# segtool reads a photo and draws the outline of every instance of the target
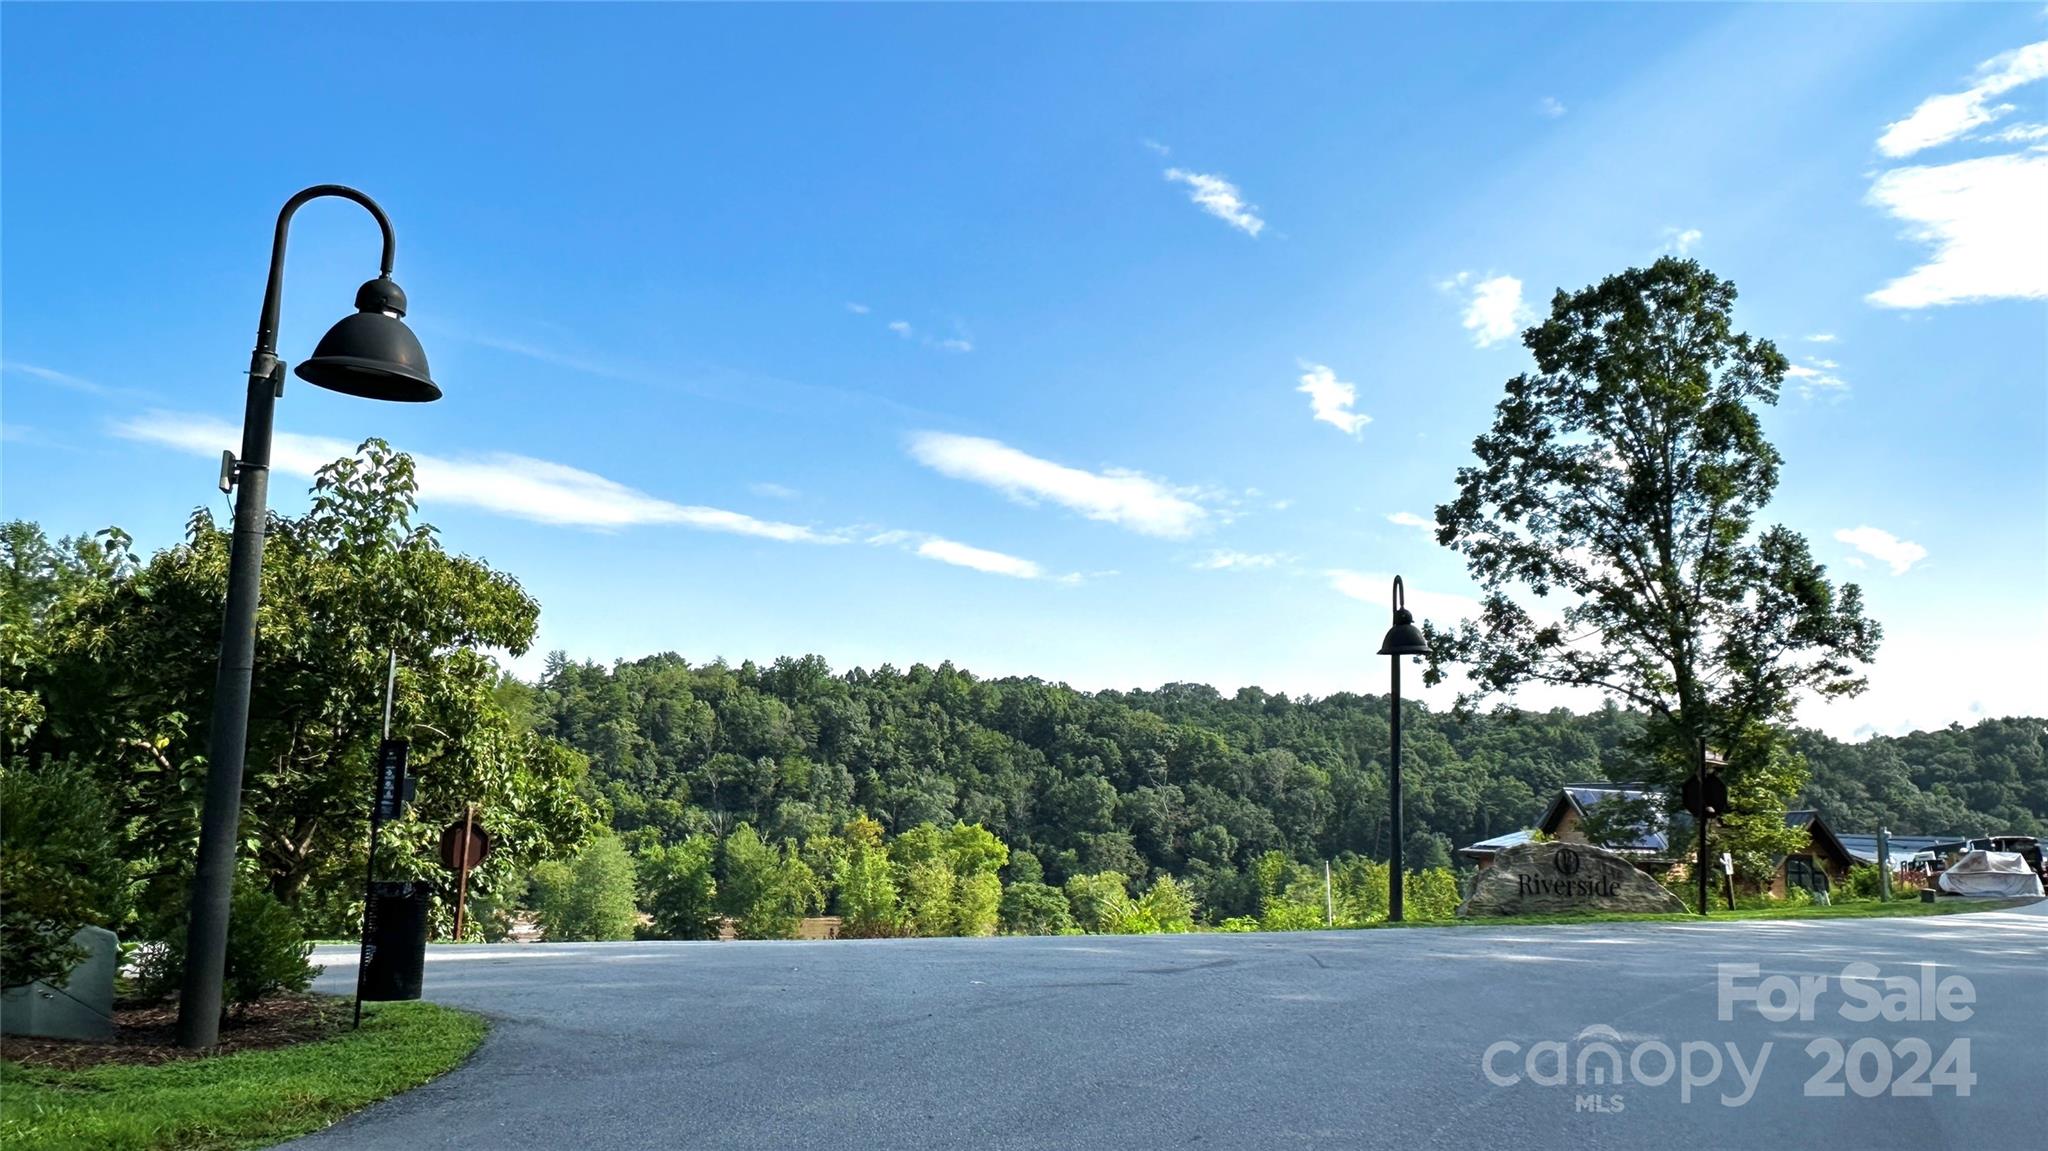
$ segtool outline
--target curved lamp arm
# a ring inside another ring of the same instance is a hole
[[[284,205],[277,220],[267,284],[263,301],[255,352],[260,362],[265,356],[274,359],[281,298],[284,259],[289,223],[298,209],[310,200],[331,196],[351,200],[366,209],[376,221],[382,233],[381,274],[388,278],[393,267],[395,244],[393,229],[386,215],[379,205],[362,191],[342,185],[323,184],[309,187],[292,196]],[[267,365],[259,365],[259,370],[267,369]]]

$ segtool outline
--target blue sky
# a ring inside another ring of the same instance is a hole
[[[1888,636],[1865,698],[1803,713],[1843,736],[2044,709],[2038,653],[2048,646],[2048,19],[2040,7],[1447,6],[1321,8],[8,6],[4,23],[2,488],[6,513],[72,532],[119,523],[149,547],[171,543],[232,444],[274,212],[301,185],[348,182],[379,198],[398,228],[397,274],[446,399],[423,407],[372,404],[293,383],[278,410],[282,472],[375,434],[423,457],[424,508],[450,545],[517,574],[544,606],[539,646],[600,660],[674,649],[697,661],[819,651],[841,667],[949,659],[982,674],[1035,674],[1092,689],[1191,680],[1292,692],[1384,691],[1385,581],[1401,571],[1425,615],[1448,621],[1474,592],[1457,559],[1401,519],[1430,516],[1525,353],[1514,333],[1563,288],[1682,250],[1740,285],[1739,321],[1799,365],[1767,427],[1788,460],[1771,517],[1804,532],[1838,577],[1860,581]],[[375,270],[375,228],[354,206],[330,200],[302,211],[291,235],[281,353],[297,361]],[[304,507],[303,483],[281,475],[272,493],[284,511]]]

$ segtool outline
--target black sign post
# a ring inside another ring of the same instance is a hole
[[[407,740],[387,738],[380,743],[373,779],[369,856],[366,870],[363,936],[360,949],[354,1013],[354,1026],[360,1026],[364,980],[372,957],[373,941],[377,936],[377,903],[374,878],[379,835],[382,823],[400,817],[411,792],[411,782],[406,772],[410,744]]]
[[[1707,774],[1708,752],[1706,741],[1702,738],[1697,745],[1696,774],[1684,782],[1680,792],[1683,805],[1697,820],[1699,838],[1697,863],[1699,914],[1708,915],[1708,821],[1712,816],[1725,813],[1728,803],[1726,781],[1722,776]]]

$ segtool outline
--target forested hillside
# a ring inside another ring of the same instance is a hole
[[[1203,685],[1173,684],[1154,691],[1085,693],[1033,679],[981,680],[950,665],[833,673],[820,657],[782,658],[770,666],[693,665],[665,654],[607,668],[552,658],[536,689],[508,683],[505,691],[538,728],[588,755],[591,786],[609,803],[615,828],[671,840],[750,822],[768,842],[828,835],[852,813],[867,812],[893,835],[922,823],[977,822],[1040,863],[1049,882],[1101,871],[1124,872],[1138,885],[1164,872],[1188,879],[1211,914],[1250,913],[1257,888],[1242,875],[1253,860],[1274,849],[1308,862],[1352,853],[1384,859],[1388,849],[1386,699],[1349,694],[1299,699],[1248,688],[1228,698]],[[1456,846],[1531,825],[1554,790],[1566,781],[1635,778],[1639,716],[1612,707],[1590,714],[1504,711],[1461,718],[1409,703],[1405,721],[1410,866],[1448,866]],[[2048,778],[2040,719],[2006,719],[1850,745],[1807,731],[1796,741],[1814,769],[1809,798],[1841,830],[1956,831],[2048,832]]]

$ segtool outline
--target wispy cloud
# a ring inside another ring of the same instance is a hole
[[[1140,141],[1145,148],[1160,156],[1167,156],[1171,154],[1171,148],[1165,144],[1150,138],[1145,138]]]
[[[1664,229],[1664,235],[1666,239],[1664,250],[1682,256],[1689,255],[1691,250],[1703,237],[1703,233],[1697,228],[1680,229],[1672,227]]]
[[[1877,142],[1880,152],[1889,157],[1904,157],[1933,146],[1949,142],[2014,110],[2014,104],[1992,104],[1994,98],[2016,88],[2048,76],[2048,40],[1998,55],[1978,66],[1976,81],[1963,91],[1927,97],[1906,118],[1889,124]]]
[[[1339,380],[1329,366],[1302,361],[1300,366],[1303,370],[1297,391],[1309,395],[1314,420],[1331,424],[1347,434],[1355,436],[1373,419],[1369,414],[1353,411],[1356,401],[1356,388],[1352,383]]]
[[[1905,237],[1930,249],[1923,263],[1865,297],[1877,306],[1910,309],[2003,298],[2048,299],[2048,215],[2039,205],[2048,202],[2048,144],[2035,143],[2037,124],[2016,125],[1996,134],[1966,135],[2014,110],[2015,104],[1993,102],[1997,96],[2048,77],[2048,40],[1999,55],[1979,66],[1976,81],[1964,91],[1928,97],[1906,118],[1888,125],[1877,145],[1887,157],[1903,157],[1963,139],[2024,146],[1998,155],[1981,155],[1950,162],[1892,168],[1876,176],[1867,200],[1904,224]]]
[[[0,363],[0,371],[13,372],[64,389],[101,398],[141,396],[147,394],[133,389],[106,385],[83,377],[33,364],[9,360]]]
[[[871,310],[868,305],[861,303],[848,301],[844,306],[847,311],[855,315],[865,315],[869,314]]]
[[[959,337],[952,337],[939,340],[936,345],[945,350],[966,353],[974,350],[974,344],[970,339]]]
[[[887,323],[887,329],[904,338],[910,338],[913,334],[912,325],[906,321],[898,320]]]
[[[1482,279],[1469,272],[1460,272],[1455,276],[1438,284],[1439,288],[1463,296],[1467,302],[1461,317],[1462,326],[1471,333],[1475,346],[1485,348],[1514,337],[1521,326],[1533,317],[1523,298],[1523,283],[1517,278],[1506,275],[1491,275]]]
[[[1788,366],[1786,375],[1802,400],[1824,395],[1838,398],[1850,391],[1850,385],[1835,372],[1840,365],[1832,359],[1808,356],[1804,363],[1794,363]]]
[[[844,536],[800,525],[771,521],[724,509],[670,502],[575,467],[509,453],[491,453],[461,458],[446,458],[413,453],[420,501],[473,507],[514,518],[554,525],[609,529],[646,525],[672,525],[779,541],[827,544],[844,542]],[[236,427],[213,417],[154,411],[115,424],[114,433],[125,438],[162,445],[198,456],[213,456],[240,443]],[[278,432],[273,439],[273,470],[303,476],[355,451],[355,445],[339,439]]]
[[[1171,538],[1185,537],[1206,526],[1211,512],[1188,497],[1187,492],[1131,470],[1115,469],[1093,472],[1039,458],[995,440],[933,431],[921,431],[912,434],[908,451],[917,462],[950,477],[991,487],[1023,502],[1049,501],[1073,510],[1090,519],[1111,523],[1143,534]]]
[[[800,493],[794,489],[778,483],[762,481],[749,484],[749,491],[756,495],[768,498],[791,500],[798,498]]]
[[[1878,561],[1888,565],[1894,575],[1904,574],[1928,555],[1927,549],[1914,542],[1900,539],[1888,531],[1865,525],[1850,529],[1837,530],[1834,534],[1835,539]]]
[[[1993,133],[1987,133],[1970,139],[1996,143],[2027,143],[2040,140],[2048,140],[2048,124],[2031,123],[2014,125]]]
[[[1189,171],[1177,167],[1167,169],[1164,174],[1167,180],[1188,185],[1190,199],[1208,213],[1253,237],[1257,237],[1267,224],[1258,214],[1259,209],[1246,201],[1238,187],[1223,176]]]
[[[1386,514],[1386,521],[1397,526],[1412,528],[1423,531],[1433,537],[1437,527],[1434,521],[1426,517],[1405,511]]]
[[[1192,565],[1196,570],[1228,570],[1269,569],[1286,562],[1289,557],[1280,553],[1249,553],[1240,551],[1219,549],[1212,551]]]
[[[1828,332],[1821,332],[1808,335],[1803,338],[1807,341],[1817,343],[1833,343],[1837,341],[1838,337],[1834,333]]]
[[[1555,119],[1564,116],[1568,110],[1565,104],[1554,96],[1546,96],[1537,102],[1536,110],[1539,114],[1547,118]]]
[[[884,531],[868,537],[868,543],[878,546],[903,548],[922,558],[986,573],[1027,580],[1055,578],[1060,582],[1080,583],[1080,576],[1052,577],[1035,561],[926,533],[905,531]]]
[[[1478,616],[1480,609],[1478,600],[1465,596],[1417,589],[1412,587],[1404,587],[1404,602],[1418,619],[1444,624]],[[1324,573],[1332,590],[1353,599],[1392,610],[1391,586],[1393,575],[1389,573],[1333,569]]]

